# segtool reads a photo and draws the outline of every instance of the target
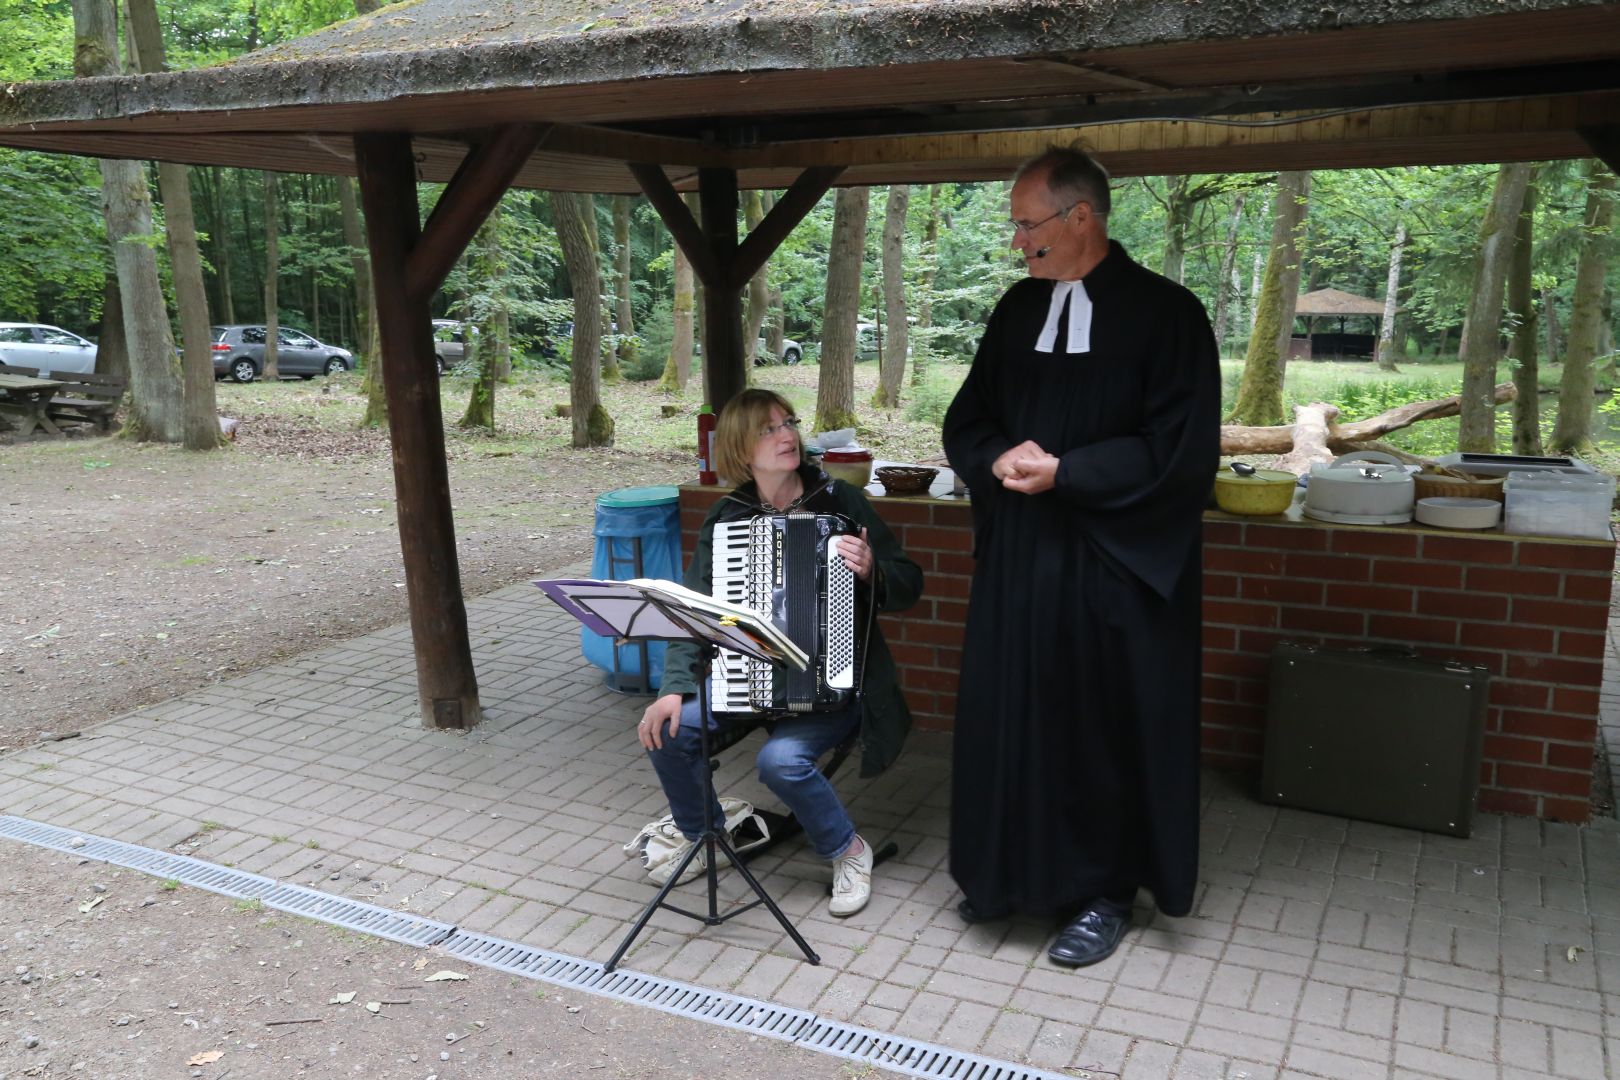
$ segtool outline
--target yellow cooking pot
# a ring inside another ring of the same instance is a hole
[[[1283,470],[1250,469],[1240,473],[1223,468],[1215,477],[1215,494],[1218,507],[1228,513],[1243,515],[1274,515],[1283,513],[1292,502],[1298,478],[1295,474]]]

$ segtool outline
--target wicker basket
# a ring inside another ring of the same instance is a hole
[[[1499,502],[1504,502],[1503,484],[1504,477],[1498,476],[1481,477],[1477,476],[1465,478],[1427,472],[1422,472],[1413,477],[1415,499],[1434,497],[1457,497],[1490,499]]]
[[[935,468],[908,466],[886,466],[876,469],[875,476],[883,484],[886,495],[917,495],[926,493],[939,471]]]

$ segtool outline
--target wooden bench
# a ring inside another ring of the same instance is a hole
[[[113,418],[127,388],[127,378],[107,374],[52,371],[50,380],[65,384],[64,389],[50,400],[46,413],[54,423],[63,421],[94,424],[102,434],[109,432]],[[0,364],[0,374],[14,374],[40,378],[40,369],[26,366]]]
[[[52,372],[51,378],[67,384],[63,393],[52,398],[47,412],[53,420],[92,423],[103,435],[110,432],[111,424],[127,388],[127,379],[122,376],[93,373]]]

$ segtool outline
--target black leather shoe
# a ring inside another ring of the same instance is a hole
[[[1130,924],[1130,913],[1117,913],[1092,907],[1083,911],[1060,930],[1048,952],[1049,960],[1058,965],[1068,967],[1081,967],[1097,963],[1109,957],[1117,948]]]
[[[965,923],[972,925],[1008,919],[1011,915],[1011,911],[982,911],[969,900],[965,898],[956,905],[956,910],[959,916]]]

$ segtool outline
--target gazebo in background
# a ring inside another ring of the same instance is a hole
[[[1332,288],[1323,288],[1301,295],[1296,302],[1294,316],[1305,321],[1305,334],[1292,333],[1290,359],[1311,359],[1325,357],[1372,357],[1376,351],[1378,325],[1384,314],[1384,302]],[[1351,333],[1346,331],[1346,319],[1355,317],[1373,319],[1373,333]],[[1315,320],[1322,317],[1337,318],[1337,331],[1317,333]]]

